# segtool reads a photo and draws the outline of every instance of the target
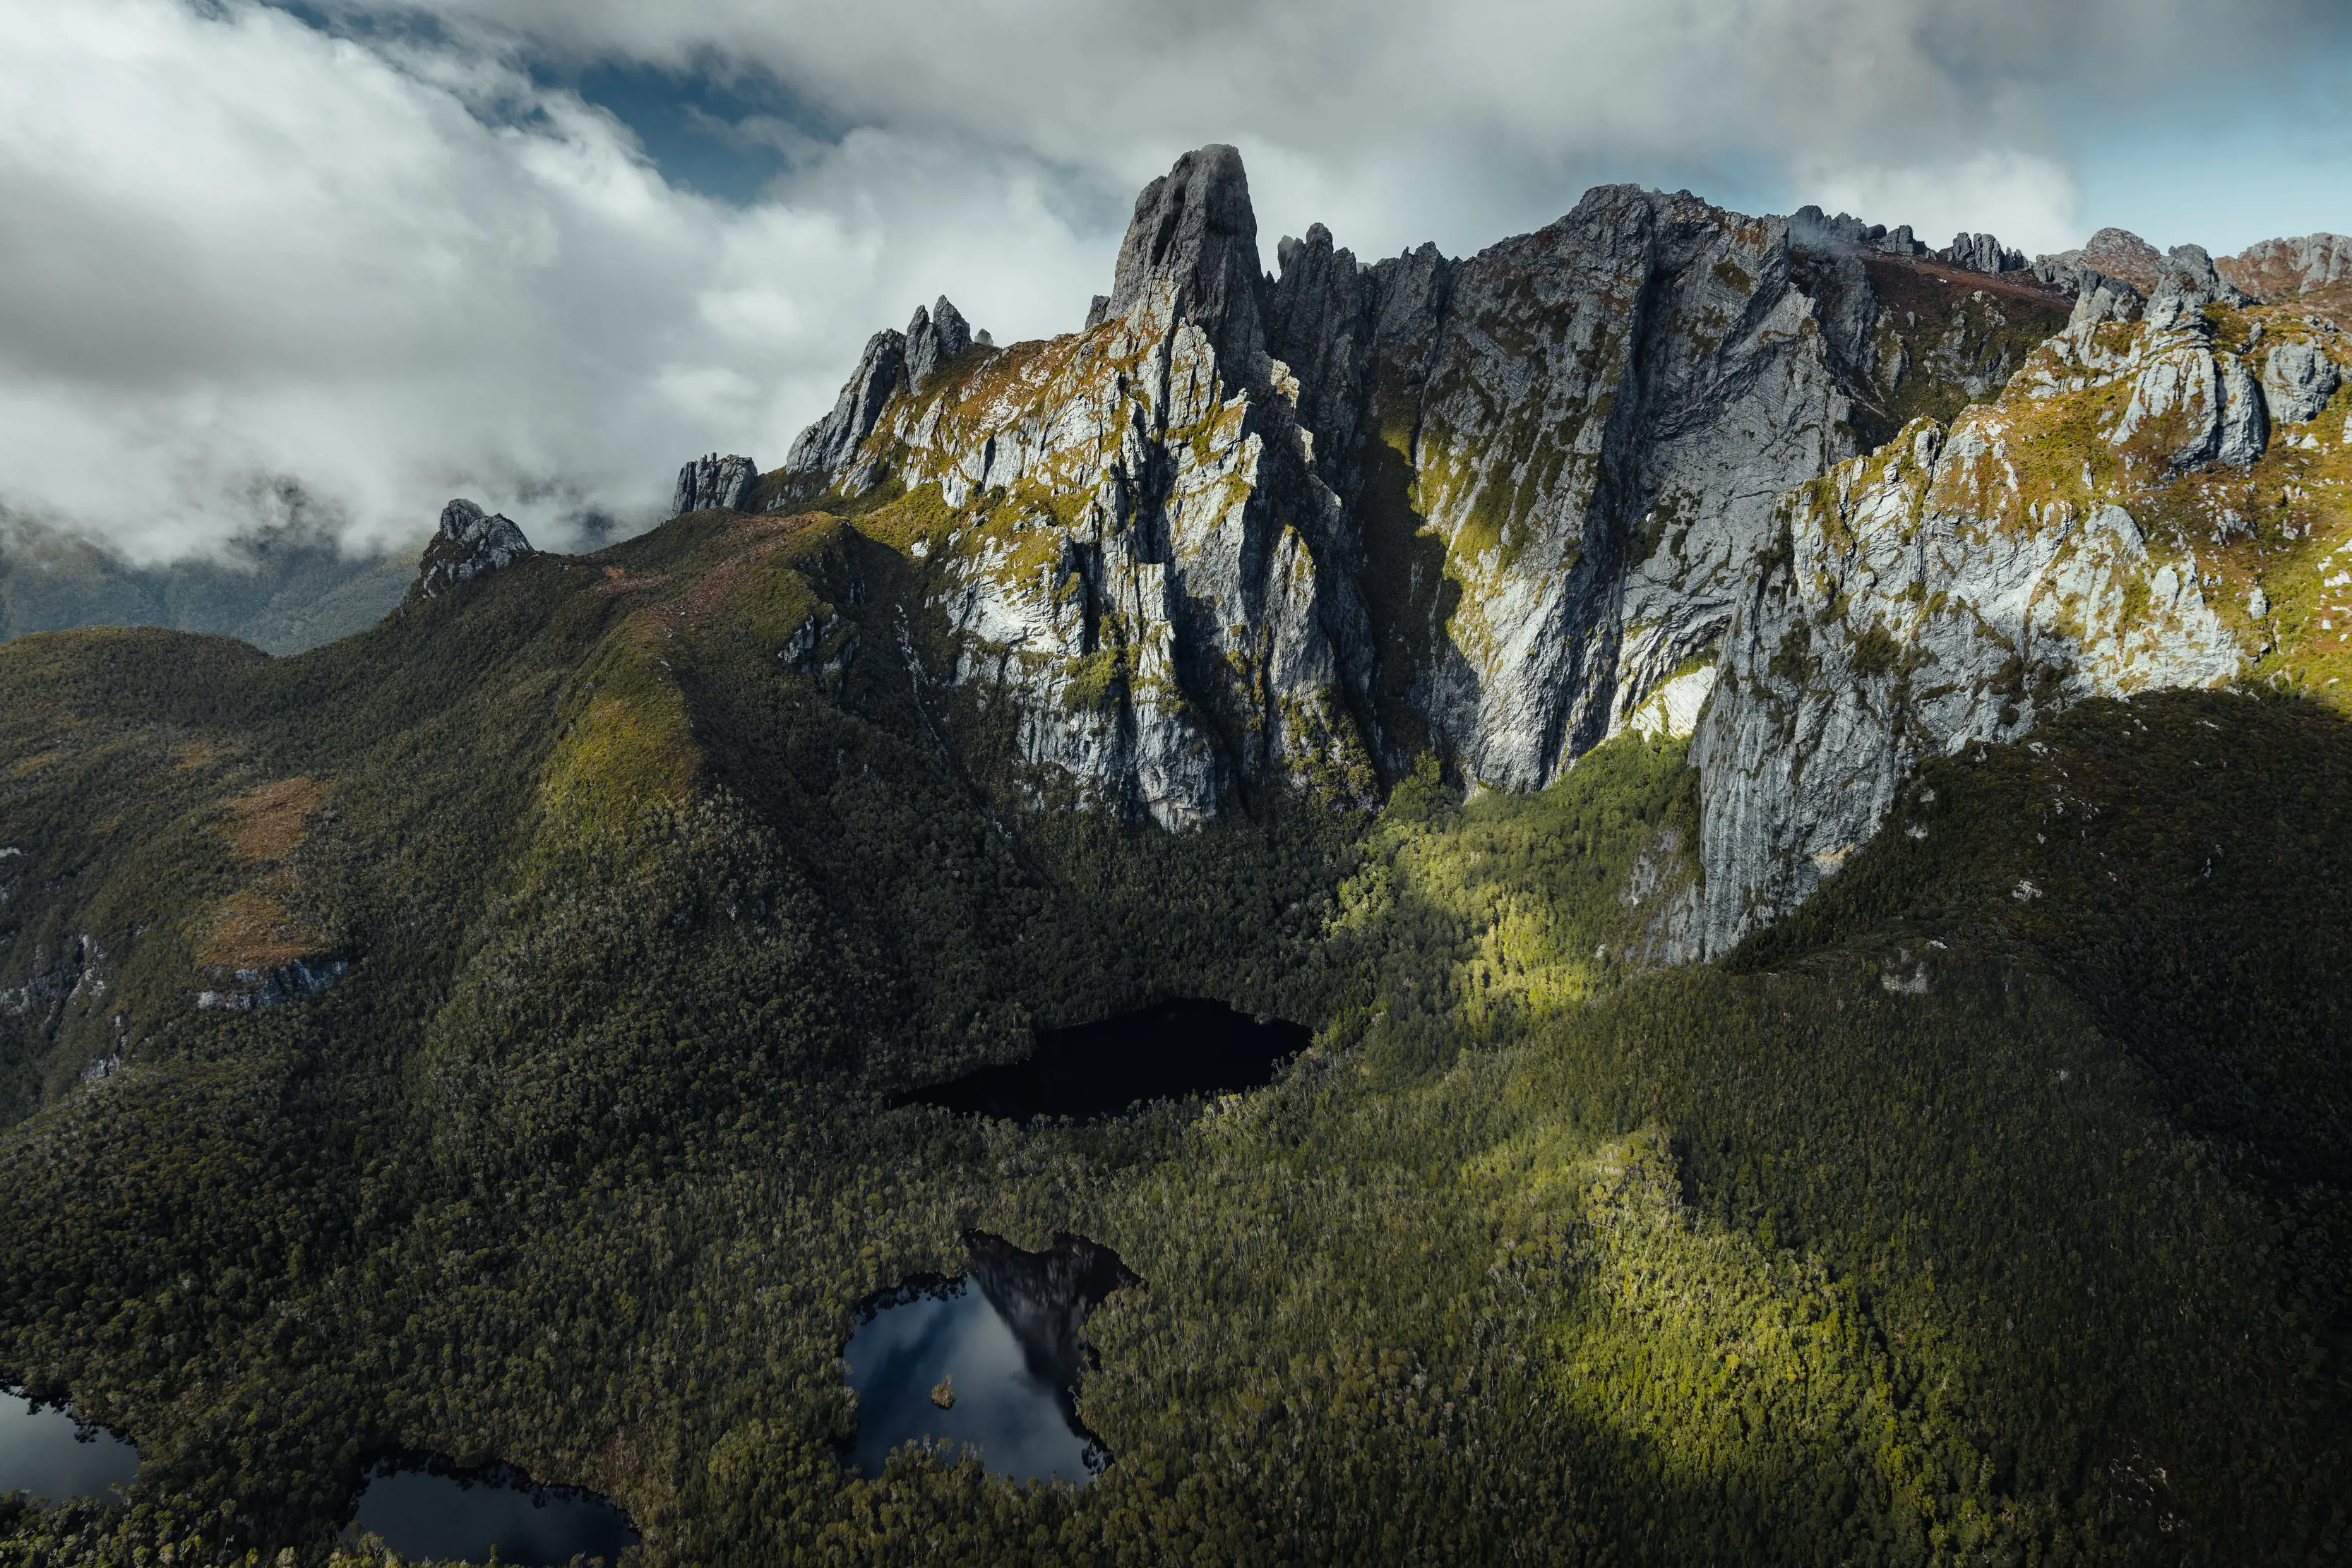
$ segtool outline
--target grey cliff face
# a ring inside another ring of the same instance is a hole
[[[2035,501],[2019,488],[2011,421],[1990,408],[1972,410],[1951,433],[1923,421],[1902,442],[1787,497],[1775,510],[1779,537],[1748,582],[1723,651],[1720,679],[1692,746],[1702,776],[1701,879],[1664,924],[1676,956],[1710,956],[1794,907],[1874,834],[1899,784],[1921,758],[2020,737],[2048,712],[2085,696],[2221,683],[2237,675],[2246,657],[2202,594],[2195,558],[2151,545],[2130,512],[2111,503]]]
[[[885,329],[869,339],[856,369],[842,391],[832,412],[803,433],[790,448],[784,466],[788,474],[831,478],[841,475],[864,442],[871,435],[885,406],[905,382],[907,340],[903,333]]]
[[[1258,276],[1245,179],[1231,148],[1188,154],[1139,199],[1113,284],[1079,335],[1000,350],[969,338],[944,301],[873,342],[834,412],[795,443],[792,465],[819,492],[854,497],[889,478],[937,521],[921,554],[961,648],[949,679],[1010,704],[1024,759],[1092,802],[1181,828],[1267,790],[1311,787],[1360,800],[1429,750],[1466,783],[1537,789],[1625,729],[1690,735],[1702,779],[1701,879],[1668,900],[1656,951],[1711,955],[1794,904],[1866,838],[1919,756],[2021,734],[2042,714],[2086,695],[2230,679],[2244,662],[2179,542],[2150,544],[2129,494],[2020,488],[2019,410],[2105,387],[2094,435],[2148,481],[2260,457],[2274,414],[2326,406],[2335,361],[2292,333],[2222,347],[2207,309],[2246,298],[2195,246],[2163,255],[2118,232],[2032,267],[1989,235],[1965,235],[1937,256],[1909,235],[1820,213],[1757,219],[1633,186],[1594,189],[1559,223],[1456,261],[1428,246],[1367,266],[1318,225],[1280,244],[1278,278]]]
[[[433,599],[480,573],[503,569],[535,552],[518,526],[502,515],[487,515],[476,503],[462,498],[451,500],[443,510],[436,535],[423,553],[415,591],[421,599]]]
[[[684,465],[679,471],[672,499],[672,516],[713,508],[750,510],[760,476],[756,464],[749,456],[709,455]]]
[[[1170,824],[1202,820],[1244,791],[1322,770],[1393,773],[1433,747],[1465,777],[1504,787],[1540,787],[1642,713],[1688,717],[1701,675],[1653,702],[1719,640],[1774,496],[1854,454],[1885,421],[1894,378],[1979,393],[2011,372],[2011,350],[1968,333],[1916,239],[1846,218],[1746,219],[1688,196],[1603,187],[1557,224],[1456,263],[1430,246],[1365,267],[1318,225],[1281,246],[1278,282],[1258,277],[1245,178],[1231,148],[1206,148],[1146,189],[1087,332],[1035,352],[960,361],[956,377],[908,373],[940,311],[875,340],[834,413],[796,443],[791,466],[850,497],[891,476],[971,519],[961,548],[937,562],[971,648],[955,677],[1000,685],[1021,707],[1025,752],[1108,799]],[[2000,308],[2062,320],[2063,303],[2012,287]],[[1050,564],[997,540],[1006,530],[1049,530]],[[1895,313],[1884,289],[1899,283],[1943,314]],[[1917,355],[1880,362],[1906,332],[1923,338]]]

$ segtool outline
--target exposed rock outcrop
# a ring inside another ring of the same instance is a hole
[[[1831,218],[1817,204],[1801,207],[1788,220],[1790,242],[1803,248],[1818,251],[1862,251],[1908,257],[1929,255],[1928,246],[1916,239],[1908,225],[1890,230],[1885,225],[1869,225],[1843,212]]]
[[[2016,420],[1996,409],[1973,410],[1951,433],[1924,421],[1898,443],[1788,496],[1775,512],[1779,537],[1747,586],[1722,654],[1722,674],[1693,746],[1702,778],[1701,880],[1669,923],[1685,956],[1712,956],[1798,904],[1874,834],[1895,789],[1921,757],[2021,737],[2055,708],[2084,696],[2224,682],[2239,674],[2246,655],[2202,595],[2194,556],[2151,545],[2130,512],[2094,498],[2042,500],[2019,476]]]
[[[2302,236],[2264,241],[2215,265],[2222,276],[2257,298],[2272,304],[2297,304],[2336,316],[2352,315],[2352,237],[2325,232]]]
[[[2285,581],[2317,580],[2345,545],[2313,544],[2302,455],[2323,444],[2314,434],[2271,443],[2266,394],[2284,417],[2305,423],[2329,408],[2352,346],[2302,318],[2259,311],[2192,246],[2167,256],[2141,320],[2113,286],[2084,296],[2067,329],[2042,344],[1997,402],[1967,411],[1949,430],[1923,421],[1899,441],[1788,496],[1721,652],[1721,677],[1692,747],[1702,777],[1701,879],[1655,934],[1667,953],[1716,954],[1800,902],[1874,833],[1901,779],[1921,756],[2021,737],[2051,711],[2086,697],[2239,680],[2278,647],[2274,599],[2259,578],[2298,550],[2313,553]],[[2280,477],[2258,482],[2280,511],[2256,532],[2242,468],[2266,462]],[[2312,618],[2331,650],[2334,627]]]
[[[1263,291],[1255,214],[1240,153],[1229,145],[1213,144],[1181,156],[1169,173],[1153,181],[1139,193],[1118,256],[1113,291],[1098,299],[1087,320],[1088,329],[1127,315],[1157,291],[1167,290],[1174,317],[1198,326],[1230,378],[1245,384],[1260,375],[1265,347]]]
[[[1957,235],[1950,245],[1937,254],[1941,259],[1963,269],[1990,274],[2025,270],[2030,266],[2022,253],[2002,246],[1996,236],[1983,233],[1963,233]]]
[[[856,370],[843,388],[831,413],[802,433],[790,449],[784,466],[785,475],[861,488],[858,476],[849,472],[854,455],[874,430],[890,399],[905,383],[907,339],[902,332],[888,330],[876,333],[866,343]]]
[[[916,333],[877,335],[833,413],[796,442],[789,468],[803,495],[862,496],[887,477],[956,514],[933,562],[969,649],[953,675],[1002,689],[1020,708],[1024,755],[1163,823],[1200,821],[1242,789],[1392,773],[1433,747],[1464,777],[1510,788],[1546,784],[1591,746],[1629,726],[1657,687],[1719,638],[1772,498],[1898,425],[1906,399],[1979,396],[2008,378],[2032,342],[2063,321],[2064,299],[2031,280],[1958,296],[1912,235],[1841,218],[1746,219],[1689,196],[1602,187],[1556,225],[1456,262],[1428,247],[1364,267],[1319,225],[1281,246],[1278,281],[1256,273],[1255,228],[1238,154],[1214,146],[1188,155],[1139,197],[1113,283],[1081,337],[957,357],[955,375],[910,376]]]
[[[1988,235],[1965,235],[1937,257],[1909,235],[1820,214],[1748,219],[1684,194],[1601,187],[1556,224],[1456,261],[1428,246],[1366,266],[1318,225],[1278,246],[1279,277],[1258,277],[1245,180],[1230,148],[1192,153],[1139,200],[1114,282],[1077,336],[997,350],[974,342],[912,375],[908,345],[939,329],[943,305],[875,340],[835,409],[793,448],[805,483],[845,499],[884,484],[961,643],[950,679],[1012,704],[1024,758],[1095,800],[1174,827],[1204,820],[1258,789],[1312,787],[1369,800],[1370,780],[1433,750],[1466,783],[1538,788],[1616,732],[1689,733],[1704,778],[1700,869],[1651,948],[1713,954],[1801,898],[1869,834],[1918,756],[2021,734],[2050,709],[2089,695],[2231,679],[2252,656],[2209,587],[2186,517],[2223,541],[2246,524],[2218,490],[2186,513],[2155,486],[2206,486],[2264,457],[2272,413],[2315,415],[2337,389],[2326,328],[2241,320],[2248,298],[2194,246],[2162,256],[2119,230],[2032,267]]]
[[[672,516],[713,508],[750,510],[760,477],[756,464],[749,456],[710,455],[684,465],[679,471],[672,500]]]
[[[500,570],[534,552],[520,528],[502,515],[488,515],[469,499],[453,499],[444,507],[436,534],[422,555],[415,593],[422,599],[433,599],[481,572]]]
[[[330,988],[350,970],[349,961],[339,956],[307,960],[301,958],[271,969],[243,968],[234,971],[234,988],[201,990],[194,995],[194,1005],[200,1011],[217,1009],[236,1011],[264,1010]]]
[[[919,392],[940,365],[961,355],[973,346],[974,337],[968,321],[945,296],[940,296],[928,310],[919,306],[906,331],[905,368],[908,385]]]
[[[2142,295],[2153,289],[2165,269],[2165,256],[2139,236],[2126,230],[2111,227],[2099,230],[2081,248],[2037,258],[2037,269],[2046,268],[2055,277],[2089,271],[2126,283]]]
[[[2316,418],[2332,399],[2343,380],[2336,362],[2315,337],[2298,337],[2272,342],[2263,359],[2262,385],[2265,400],[2276,419],[2283,423],[2303,423]]]

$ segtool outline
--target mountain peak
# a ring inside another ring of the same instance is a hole
[[[1158,282],[1171,287],[1177,313],[1202,328],[1222,361],[1239,373],[1249,374],[1265,356],[1264,278],[1257,250],[1255,221],[1241,153],[1229,144],[1211,144],[1180,156],[1168,174],[1154,179],[1139,193],[1119,253],[1112,294],[1097,298],[1087,322],[1090,327],[1127,312]]]

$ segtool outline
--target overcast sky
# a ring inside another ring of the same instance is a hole
[[[1276,238],[1319,220],[1367,259],[1432,239],[1455,256],[1549,221],[1595,182],[1635,180],[1759,213],[1815,202],[1943,241],[1963,225],[2047,252],[2110,224],[2225,253],[2265,236],[2352,228],[2352,34],[2342,0],[700,0],[691,6],[632,0],[0,0],[0,510],[92,533],[141,559],[172,557],[289,517],[363,544],[413,542],[453,494],[504,510],[558,549],[598,511],[634,529],[659,517],[678,463],[711,449],[777,465],[796,431],[828,406],[865,339],[943,291],[1002,342],[1074,329],[1108,276],[1135,188],[1191,145],[1228,140],[1245,155],[1269,266]]]

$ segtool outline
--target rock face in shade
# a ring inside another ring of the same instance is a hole
[[[487,515],[476,503],[461,498],[450,500],[442,513],[436,532],[423,553],[415,591],[420,598],[432,600],[480,573],[502,569],[534,552],[520,528],[502,515]]]
[[[2133,515],[2113,503],[2043,500],[2017,478],[2016,423],[1995,409],[1977,409],[1950,433],[1924,420],[1899,442],[1782,499],[1775,512],[1781,542],[1747,583],[1722,653],[1719,683],[1693,744],[1701,777],[1701,876],[1665,921],[1666,956],[1712,956],[1800,903],[1875,833],[1898,786],[1922,757],[2021,737],[2042,717],[2080,698],[2231,680],[2247,654],[2201,593],[2194,564],[2151,548]]]
[[[971,648],[955,678],[1000,684],[1021,706],[1024,754],[1102,799],[1170,824],[1201,821],[1253,791],[1315,783],[1360,795],[1433,748],[1462,776],[1505,787],[1539,787],[1611,734],[1723,632],[1738,567],[1775,495],[1858,450],[1901,383],[1992,387],[2015,369],[2015,353],[1959,320],[2063,322],[2068,298],[2032,283],[1927,316],[1882,308],[1878,284],[1922,263],[1916,240],[1845,218],[1747,219],[1685,195],[1603,187],[1555,225],[1455,262],[1431,246],[1364,267],[1319,225],[1281,245],[1278,279],[1255,272],[1255,225],[1238,154],[1215,146],[1187,155],[1139,195],[1112,282],[1080,337],[958,358],[955,376],[911,377],[917,330],[877,338],[832,415],[801,437],[789,467],[846,498],[893,478],[972,519],[960,548],[931,558]]]
[[[886,404],[905,384],[907,337],[897,330],[877,332],[866,343],[856,370],[843,388],[831,413],[802,433],[788,453],[785,467],[787,474],[833,478],[848,468],[855,455],[874,430]]]
[[[1719,679],[1691,751],[1702,777],[1701,875],[1657,932],[1666,955],[1716,954],[1800,902],[1876,831],[1895,789],[1920,757],[2021,737],[2044,716],[2083,697],[2232,682],[2274,641],[2264,589],[2226,590],[2231,544],[2247,537],[2242,470],[2270,451],[2273,422],[2307,423],[2329,408],[2352,359],[2352,342],[2300,317],[2241,315],[2252,302],[2192,246],[2165,256],[2139,320],[2127,290],[2109,283],[2083,298],[2067,329],[2044,342],[1996,402],[1967,410],[1947,431],[1931,421],[1785,497],[1723,645]],[[2322,444],[2307,433],[2294,438],[2298,452]]]
[[[679,472],[673,494],[672,516],[713,508],[750,510],[760,476],[756,464],[750,457],[712,454],[684,465]]]

